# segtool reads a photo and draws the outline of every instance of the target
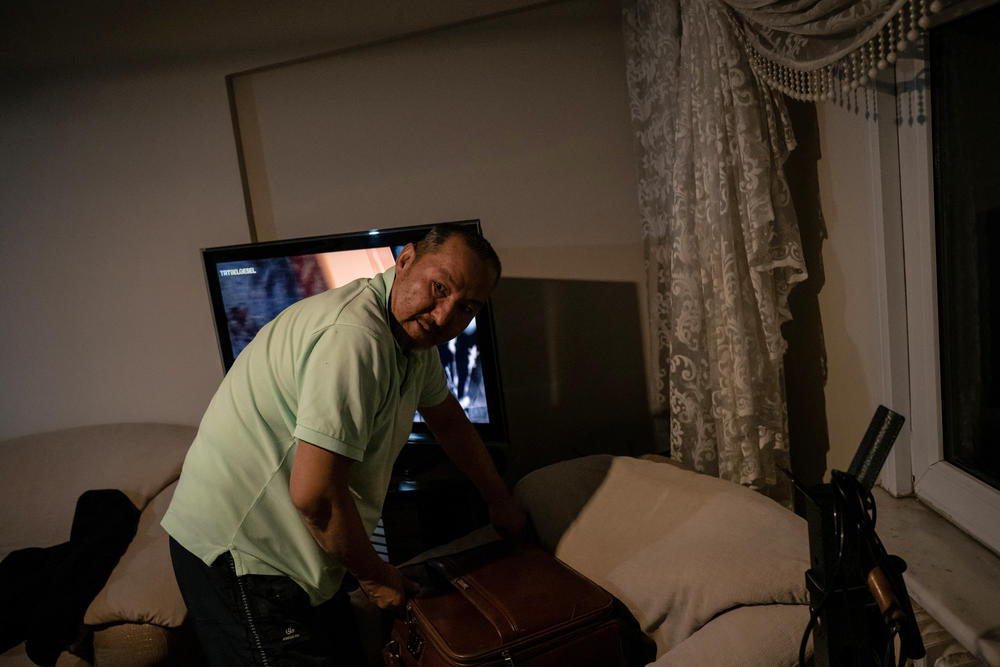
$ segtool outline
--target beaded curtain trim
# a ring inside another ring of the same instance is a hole
[[[899,55],[921,40],[925,31],[931,26],[931,15],[944,10],[943,0],[904,0],[893,4],[865,30],[859,36],[857,43],[850,45],[846,53],[834,54],[832,62],[806,63],[779,63],[772,57],[764,54],[759,40],[749,22],[730,13],[736,32],[747,51],[750,63],[756,75],[770,87],[798,100],[811,101],[834,100],[837,92],[843,94],[871,84],[877,79],[879,72],[896,62]],[[792,41],[800,44],[810,38],[802,37]]]

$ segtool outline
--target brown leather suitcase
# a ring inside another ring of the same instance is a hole
[[[571,666],[620,667],[626,664],[621,629],[616,619],[614,597],[538,547],[512,548],[500,543],[494,543],[423,563],[424,573],[408,570],[406,574],[426,584],[429,577],[438,581],[430,589],[408,602],[404,618],[396,620],[383,656],[387,667],[463,667],[467,666],[526,667]]]

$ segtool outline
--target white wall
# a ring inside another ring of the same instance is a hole
[[[198,253],[201,247],[249,241],[224,79],[226,75],[287,58],[287,53],[183,60],[172,66],[92,71],[35,81],[7,93],[0,102],[0,362],[3,375],[3,400],[0,404],[0,438],[80,424],[139,420],[196,423],[222,375]],[[544,61],[523,63],[525,98],[517,102],[524,115],[512,120],[500,145],[476,168],[486,168],[460,208],[421,208],[420,218],[483,217],[505,259],[509,275],[641,282],[642,257],[636,204],[622,190],[635,174],[625,162],[631,147],[616,2],[583,2],[597,18],[564,37],[559,23],[536,27],[535,38],[575,59],[592,36],[600,86],[580,92],[575,109],[558,108],[558,96],[552,93],[537,111],[568,129],[555,146],[522,125],[532,117],[531,96],[550,83]],[[545,157],[555,190],[545,201],[537,200],[548,184],[496,180],[496,164],[531,163]],[[427,203],[456,202],[448,181],[421,182]],[[399,203],[379,192],[379,202],[368,213],[386,225],[397,221],[377,213]],[[567,216],[561,206],[586,202],[586,215]],[[331,164],[318,158],[303,165],[321,175]],[[597,145],[586,133],[595,124],[608,126]],[[523,154],[526,133],[540,152],[535,156]],[[419,175],[415,165],[400,163],[397,170]],[[489,200],[490,208],[470,204]]]
[[[828,234],[822,250],[825,283],[818,297],[827,357],[826,410],[830,447],[827,457],[827,469],[846,470],[876,408],[883,400],[877,282],[876,244],[873,222],[875,211],[872,189],[881,186],[872,172],[867,135],[873,121],[860,112],[828,102],[817,104],[821,156],[818,167],[821,206]],[[793,447],[805,446],[809,443],[793,443]]]
[[[618,0],[579,0],[530,10],[473,24],[237,77],[237,83],[253,89],[241,111],[241,125],[251,150],[256,217],[273,221],[274,236],[279,238],[478,217],[502,258],[507,276],[642,281],[642,249],[639,234],[636,175]]]
[[[3,399],[0,403],[0,436],[12,436],[52,428],[108,421],[152,420],[195,424],[221,376],[200,265],[199,247],[248,239],[222,72],[217,68],[192,68],[112,74],[46,82],[4,98],[0,115],[1,172],[0,185],[0,297],[3,325],[0,329],[0,366],[3,370]]]

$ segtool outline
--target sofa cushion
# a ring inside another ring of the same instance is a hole
[[[150,623],[167,627],[179,627],[186,616],[186,609],[175,580],[169,553],[168,536],[160,524],[178,483],[174,482],[155,497],[141,514],[135,537],[109,577],[106,584],[93,600],[85,613],[84,623],[95,626],[121,622]]]
[[[550,465],[528,474],[515,485],[515,494],[530,517],[540,543],[549,553],[554,553],[563,535],[604,481],[614,459],[612,455],[597,454],[573,459]]]
[[[553,544],[556,556],[612,593],[627,606],[646,633],[656,641],[661,657],[723,612],[744,605],[805,604],[804,572],[809,568],[807,522],[763,495],[735,484],[653,461],[598,455],[558,463],[530,473],[517,484],[516,494],[532,518],[543,544]]]
[[[803,632],[809,621],[809,609],[807,605],[773,605],[744,606],[733,609],[714,619],[647,667],[792,667],[798,665],[798,652]],[[812,655],[811,640],[807,649],[807,655]]]
[[[0,487],[3,491],[3,500],[0,504],[0,560],[13,550],[29,547],[46,547],[68,540],[76,501],[84,491],[94,489],[118,489],[124,492],[137,508],[143,509],[150,499],[178,477],[183,459],[196,431],[194,427],[177,425],[136,423],[88,426],[21,437],[0,442]]]

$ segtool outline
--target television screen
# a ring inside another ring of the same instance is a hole
[[[345,284],[361,277],[372,277],[392,266],[403,247],[422,238],[431,225],[416,226],[205,249],[202,253],[223,364],[227,372],[235,359],[262,327],[284,309],[299,300]],[[494,339],[491,306],[487,303],[462,334],[455,339],[439,346],[438,351],[448,379],[449,387],[486,442],[506,442],[506,428]],[[416,414],[410,441],[431,441],[431,435]],[[480,229],[477,220],[458,223]]]

